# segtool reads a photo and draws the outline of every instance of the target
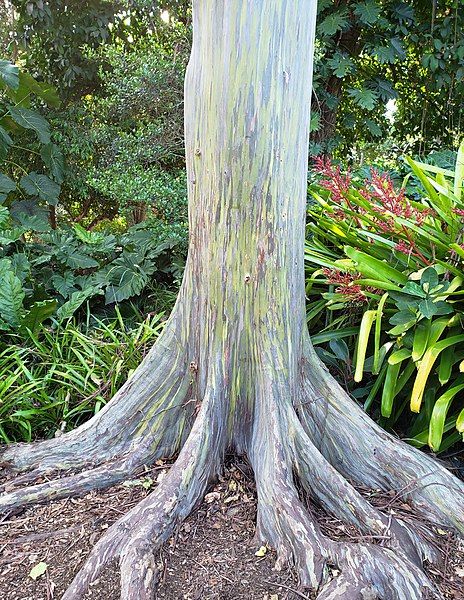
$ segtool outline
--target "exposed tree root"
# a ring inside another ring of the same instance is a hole
[[[397,548],[416,564],[421,564],[424,558],[432,562],[438,558],[435,548],[420,537],[403,522],[392,514],[386,515],[371,505],[320,453],[305,433],[297,418],[292,420],[297,431],[296,448],[297,453],[296,468],[303,486],[309,495],[329,513],[355,526],[360,532],[378,539],[387,541],[391,547]]]
[[[398,440],[383,430],[354,402],[330,375],[315,354],[311,346],[307,344],[307,358],[304,362],[302,394],[297,404],[299,416],[308,434],[325,458],[347,479],[371,489],[395,490],[399,496],[410,502],[423,517],[464,533],[464,482],[451,475],[444,465],[426,454]]]
[[[112,526],[95,546],[82,569],[77,575],[63,597],[63,600],[77,600],[83,596],[91,583],[97,578],[106,564],[115,558],[120,558],[121,574],[121,600],[154,598],[155,577],[154,550],[169,538],[177,524],[187,517],[193,508],[202,498],[209,482],[219,471],[224,448],[221,422],[217,418],[219,413],[217,405],[219,401],[212,390],[207,393],[191,432],[175,463],[157,489]]]
[[[418,600],[437,596],[432,585],[422,570],[416,547],[406,528],[397,521],[392,520],[389,527],[383,516],[365,501],[327,465],[326,471],[317,453],[312,459],[311,445],[287,405],[287,414],[282,414],[278,409],[262,416],[264,422],[256,434],[256,440],[250,455],[256,478],[258,493],[258,508],[257,537],[277,548],[280,563],[290,559],[294,561],[303,585],[320,590],[320,597],[326,600],[338,598],[353,599],[378,598],[388,600]],[[322,534],[316,521],[305,509],[299,498],[293,477],[293,468],[308,475],[308,469],[311,465],[321,469],[312,473],[311,481],[317,489],[316,493],[330,510],[365,531],[381,532],[389,539],[390,547],[386,548],[370,544],[356,544],[331,541]],[[328,576],[327,565],[335,565],[341,572],[341,577],[327,583]],[[340,500],[329,501],[325,485],[331,483],[333,496],[340,495]],[[293,447],[296,451],[294,456],[289,456],[288,447]],[[269,437],[274,441],[271,445],[265,443]],[[343,501],[347,503],[349,509],[342,508]]]
[[[140,466],[145,463],[145,455],[135,453],[123,459],[119,459],[79,473],[45,482],[40,484],[8,492],[0,496],[0,511],[11,510],[18,508],[23,508],[37,503],[85,493],[92,490],[99,489],[113,485],[127,478]],[[11,487],[25,481],[19,478],[12,481]],[[9,485],[4,486],[7,490]]]

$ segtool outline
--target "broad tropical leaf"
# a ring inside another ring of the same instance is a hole
[[[17,326],[20,321],[22,310],[22,305],[25,293],[22,287],[20,279],[11,271],[8,271],[0,276],[0,315],[3,321],[12,326]]]
[[[37,112],[26,108],[9,106],[8,112],[16,123],[22,127],[35,131],[39,139],[42,143],[47,144],[50,142],[50,129],[48,121]]]
[[[35,196],[51,205],[55,206],[57,205],[60,192],[60,185],[50,179],[47,175],[32,172],[27,175],[23,176],[20,181],[21,186],[28,195]]]
[[[50,317],[55,313],[58,304],[56,300],[47,300],[34,303],[27,313],[22,316],[19,327],[20,332],[25,332],[29,331],[33,334],[37,333],[37,332],[44,321]]]
[[[0,202],[3,202],[6,198],[8,194],[16,189],[16,184],[11,178],[4,174],[0,173]]]
[[[59,184],[63,183],[65,167],[65,163],[63,154],[58,146],[52,143],[43,146],[41,152],[41,156],[45,164],[50,171],[55,181]]]
[[[19,69],[14,64],[7,60],[0,60],[0,79],[9,87],[14,90],[18,89],[19,83]]]

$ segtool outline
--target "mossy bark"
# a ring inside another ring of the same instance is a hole
[[[297,568],[302,584],[319,591],[319,598],[420,600],[437,594],[421,568],[423,558],[436,559],[432,548],[394,514],[377,510],[350,483],[401,492],[419,512],[453,528],[464,530],[464,485],[430,458],[394,439],[374,425],[333,380],[313,352],[305,326],[304,246],[309,115],[316,2],[312,0],[194,0],[194,41],[185,83],[185,122],[190,232],[189,254],[180,294],[163,334],[134,375],[103,410],[87,424],[57,440],[7,448],[2,460],[22,472],[0,499],[0,507],[6,510],[103,486],[127,477],[138,465],[179,453],[175,464],[158,488],[105,533],[63,598],[79,599],[109,561],[119,556],[121,568],[121,598],[154,598],[156,571],[154,551],[201,499],[209,483],[220,471],[225,450],[247,455],[255,472],[258,494],[257,539],[278,549],[279,564],[290,560]],[[300,498],[299,482],[312,499],[334,515],[383,540],[386,547],[335,542],[322,535],[317,521]],[[84,469],[80,473],[38,485],[25,486],[47,471],[73,467]],[[339,566],[340,577],[330,578],[329,564]]]

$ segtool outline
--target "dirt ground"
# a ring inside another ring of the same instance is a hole
[[[200,507],[184,523],[158,554],[161,577],[156,598],[165,600],[293,600],[315,598],[300,588],[293,571],[274,571],[275,555],[270,549],[262,556],[257,556],[258,546],[253,539],[256,510],[256,497],[254,484],[248,465],[237,460],[228,465],[222,478],[209,491]],[[89,493],[85,497],[60,500],[26,510],[19,514],[4,517],[0,524],[0,600],[44,600],[59,599],[88,554],[92,546],[113,522],[154,489],[169,467],[161,462],[150,468],[145,468],[129,481],[100,492]],[[443,530],[435,529],[433,533],[435,542],[442,552],[443,564],[439,567],[429,567],[429,573],[440,589],[444,599],[464,600],[464,544]],[[119,600],[119,577],[117,565],[111,565],[91,588],[86,598],[94,600]],[[361,540],[359,533],[316,508],[318,519],[325,533],[336,539]],[[409,506],[396,496],[369,492],[369,499],[378,506],[392,508],[404,518],[413,519]],[[36,570],[43,573],[33,579]],[[423,528],[423,523],[414,523]]]

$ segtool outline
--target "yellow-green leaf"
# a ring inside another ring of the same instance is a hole
[[[414,333],[412,356],[413,361],[416,362],[422,357],[427,347],[428,342],[432,323],[431,319],[424,319],[419,322]]]
[[[426,351],[419,365],[418,372],[414,384],[410,404],[411,411],[418,413],[420,410],[422,399],[428,377],[432,369],[435,362],[441,351],[458,343],[464,342],[464,335],[457,335],[436,343]]]
[[[396,385],[401,366],[401,361],[394,364],[388,364],[383,389],[381,403],[381,414],[385,417],[390,417],[392,410],[393,403],[396,393]]]
[[[47,563],[43,562],[40,562],[34,566],[31,570],[29,574],[29,578],[30,577],[34,580],[43,575],[46,571],[48,567]]]
[[[380,365],[380,349],[381,329],[383,310],[385,303],[388,297],[388,293],[385,293],[380,300],[377,308],[376,315],[375,332],[374,351],[373,368],[372,370],[373,374],[378,374],[379,369]]]
[[[454,194],[459,200],[461,197],[462,191],[464,183],[464,141],[463,139],[458,150],[455,168],[454,187]]]
[[[464,409],[462,409],[457,418],[456,423],[456,428],[460,433],[464,433]]]
[[[428,442],[431,449],[435,451],[438,451],[440,447],[443,435],[446,416],[450,405],[457,393],[464,389],[464,385],[461,375],[460,383],[452,387],[439,397],[435,403],[430,420]]]
[[[359,382],[362,380],[365,358],[371,328],[377,312],[373,310],[368,310],[363,315],[360,327],[356,359],[356,369],[354,377],[354,382]]]
[[[394,364],[400,363],[406,359],[411,357],[411,350],[407,348],[402,348],[392,353],[388,359],[388,363],[391,365],[396,365]]]
[[[263,557],[266,555],[267,551],[267,547],[266,546],[262,546],[255,552],[255,556],[259,557]]]

